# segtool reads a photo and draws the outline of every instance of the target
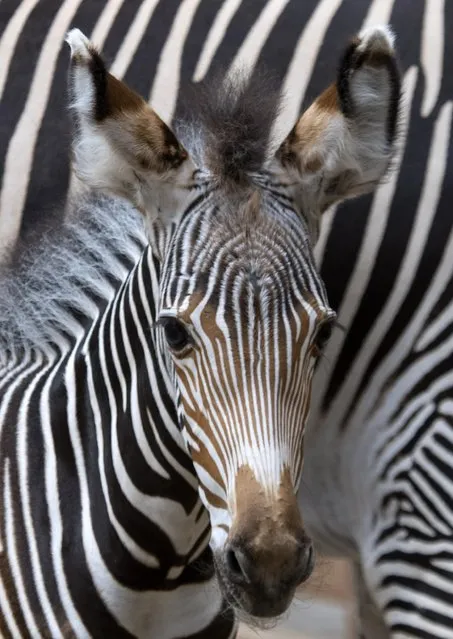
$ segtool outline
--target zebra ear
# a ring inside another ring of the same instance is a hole
[[[317,215],[336,201],[366,193],[374,189],[387,170],[394,151],[399,113],[400,91],[400,78],[393,48],[393,35],[388,27],[375,27],[366,30],[353,40],[345,52],[340,64],[336,83],[326,89],[302,116],[277,152],[277,158],[285,168],[296,172],[304,208],[312,215]]]
[[[157,214],[173,217],[178,213],[186,196],[194,166],[187,153],[169,128],[141,97],[108,72],[100,55],[80,30],[74,29],[68,33],[66,40],[71,47],[71,66],[70,79],[71,107],[75,114],[75,130],[72,147],[74,172],[83,183],[91,188],[114,193],[128,199],[140,210],[155,218]]]

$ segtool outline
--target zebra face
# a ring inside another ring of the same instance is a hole
[[[399,101],[399,76],[394,57],[393,36],[387,28],[380,27],[364,31],[348,46],[340,62],[338,78],[302,116],[275,153],[269,152],[269,138],[279,106],[276,94],[254,76],[245,83],[235,78],[209,92],[197,91],[200,99],[193,116],[183,128],[183,145],[144,100],[108,73],[99,55],[79,31],[69,33],[72,56],[71,88],[78,127],[73,147],[75,173],[89,186],[124,196],[146,216],[153,255],[161,264],[156,306],[165,352],[170,355],[177,388],[183,435],[199,481],[200,496],[209,513],[217,572],[224,593],[238,610],[257,617],[276,616],[286,609],[297,585],[310,574],[313,564],[312,546],[304,530],[295,495],[302,469],[304,425],[308,414],[312,376],[317,357],[329,333],[333,317],[311,255],[323,211],[332,203],[373,190],[386,171],[393,153]]]
[[[330,330],[334,313],[330,310],[309,249],[308,229],[299,213],[271,187],[253,192],[233,211],[231,206],[221,207],[222,193],[204,199],[183,218],[172,240],[162,274],[159,319],[174,364],[180,396],[181,420],[184,437],[198,477],[200,495],[209,513],[212,529],[211,546],[215,552],[220,579],[242,608],[257,616],[281,614],[287,605],[297,585],[309,575],[313,567],[313,552],[299,513],[295,494],[302,470],[304,428],[309,408],[313,370]]]

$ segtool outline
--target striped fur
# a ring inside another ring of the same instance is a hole
[[[348,3],[342,0],[300,3],[294,0],[253,4],[226,1],[218,13],[214,2],[107,2],[103,11],[85,7],[84,19],[95,28],[95,41],[101,46],[103,39],[114,67],[146,95],[151,94],[161,116],[167,117],[180,110],[178,87],[181,78],[209,76],[217,63],[236,65],[241,56],[277,67],[284,88],[292,90],[281,120],[294,121],[304,95],[315,96],[323,86],[325,68],[334,68],[333,52],[345,35],[371,23],[391,21],[399,37],[408,118],[401,142],[400,157],[388,182],[380,188],[373,200],[366,198],[349,206],[342,216],[327,213],[316,252],[331,302],[347,331],[333,334],[314,386],[313,423],[322,419],[324,437],[313,436],[307,444],[306,491],[318,497],[311,528],[330,548],[364,561],[359,580],[363,604],[370,604],[369,590],[379,608],[363,606],[367,637],[393,626],[393,636],[449,637],[450,625],[448,550],[442,559],[436,539],[445,545],[447,528],[436,522],[436,512],[449,513],[448,503],[430,507],[435,494],[419,482],[417,492],[428,499],[412,516],[407,503],[416,496],[410,474],[395,497],[403,509],[388,507],[395,479],[389,470],[378,471],[377,483],[389,477],[383,492],[372,489],[361,498],[373,513],[365,518],[362,501],[351,506],[350,487],[367,482],[369,467],[382,468],[366,456],[353,463],[357,432],[370,433],[379,458],[405,462],[419,441],[423,471],[432,477],[438,468],[437,487],[450,485],[442,460],[451,465],[451,455],[444,439],[436,449],[435,463],[427,467],[424,452],[440,438],[427,420],[423,440],[416,437],[420,421],[405,422],[397,410],[443,373],[429,347],[448,345],[451,290],[451,129],[450,76],[444,68],[450,59],[451,44],[445,36],[452,21],[450,4],[431,0],[415,0],[408,13],[406,3],[384,1]],[[50,4],[32,13],[33,2],[5,3],[3,16],[14,15],[0,45],[16,55],[2,55],[1,81],[5,80],[2,152],[4,163],[1,215],[2,241],[14,238],[22,220],[24,233],[34,224],[50,194],[64,197],[68,176],[63,132],[68,127],[54,115],[63,113],[61,87],[65,64],[59,45],[80,3],[65,1],[50,33],[48,28],[59,7]],[[319,472],[320,468],[339,467],[337,454],[343,441],[344,470],[330,477]],[[408,441],[390,436],[387,457],[382,452],[387,437],[407,422]],[[403,531],[410,539],[420,537],[419,552],[413,552],[409,543],[397,547]],[[448,405],[441,393],[438,401],[448,434]],[[375,419],[370,417],[386,398],[395,404]],[[427,601],[424,584],[431,575],[438,585]],[[303,495],[304,514],[309,524],[312,514]],[[420,344],[420,355],[411,358],[411,345]],[[358,519],[372,522],[359,532]],[[366,433],[358,449],[368,451]],[[34,72],[36,79],[27,102],[27,95]],[[384,528],[383,522],[393,520],[398,526]],[[35,58],[30,65],[30,46],[35,47]],[[393,414],[388,430],[381,426]],[[349,430],[352,436],[346,441],[342,434]],[[416,569],[420,580],[409,578]],[[30,32],[37,35],[27,44]],[[58,59],[55,78],[53,61]],[[324,449],[332,454],[318,455]]]

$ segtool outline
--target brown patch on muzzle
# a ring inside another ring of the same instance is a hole
[[[304,543],[305,537],[302,519],[299,510],[289,469],[285,469],[282,474],[280,485],[274,493],[267,491],[263,485],[258,482],[252,469],[244,465],[237,473],[236,482],[236,500],[230,537],[247,541],[254,547],[257,558],[261,554],[266,554],[267,561],[274,559],[280,563],[286,553],[292,554],[294,550],[294,540]],[[270,547],[279,552],[267,553]]]
[[[311,541],[305,534],[289,470],[285,469],[282,474],[280,484],[275,491],[268,490],[258,482],[255,475],[250,467],[244,466],[237,472],[235,502],[232,514],[233,521],[224,553],[222,578],[227,580],[227,589],[234,594],[234,599],[240,603],[240,608],[257,617],[274,617],[283,613],[289,605],[298,584],[305,580],[311,574],[313,567],[313,554]]]

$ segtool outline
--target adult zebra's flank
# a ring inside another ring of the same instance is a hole
[[[180,141],[141,98],[107,72],[100,56],[80,31],[71,30],[71,107],[75,115],[74,170],[92,193],[74,204],[75,211],[63,228],[43,237],[34,251],[13,260],[0,281],[1,404],[0,581],[1,632],[3,636],[196,638],[235,637],[237,614],[256,624],[285,612],[297,587],[313,569],[312,544],[304,528],[295,495],[302,471],[304,434],[314,366],[328,338],[334,318],[312,256],[322,213],[331,203],[372,190],[385,173],[392,157],[399,106],[399,78],[389,29],[377,28],[363,32],[348,46],[340,63],[337,82],[325,91],[304,114],[277,149],[269,138],[278,108],[278,96],[257,76],[247,83],[237,78],[207,91],[179,129]]]

